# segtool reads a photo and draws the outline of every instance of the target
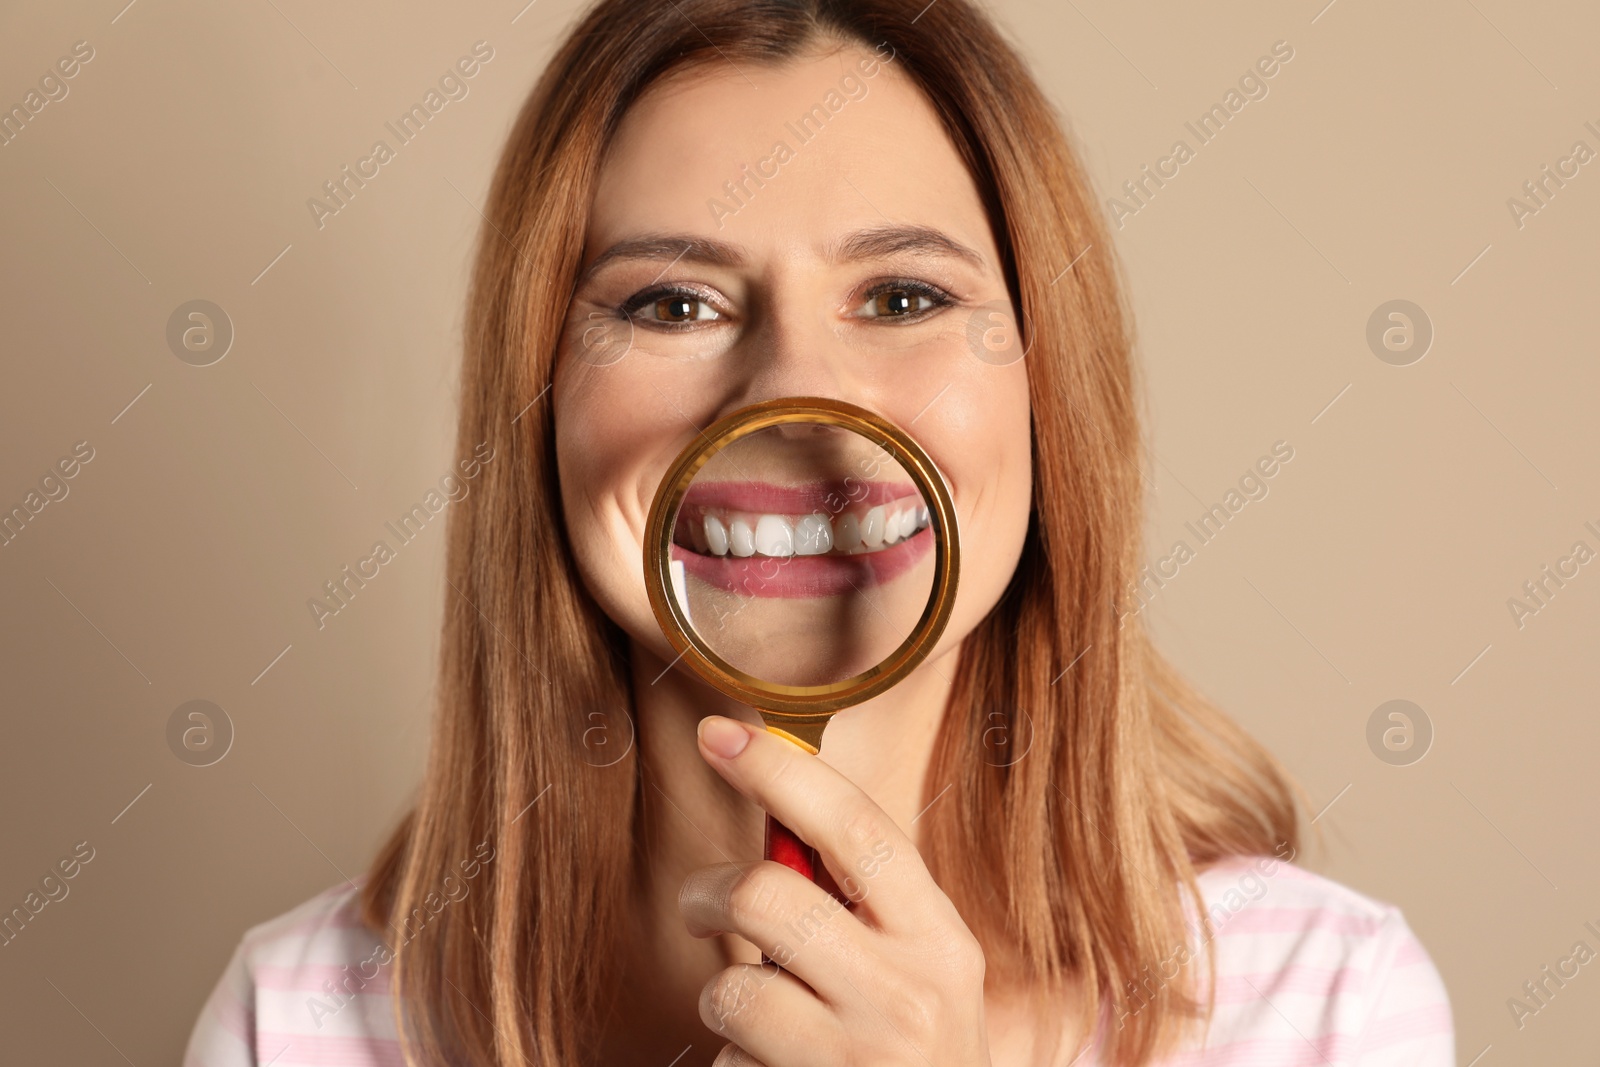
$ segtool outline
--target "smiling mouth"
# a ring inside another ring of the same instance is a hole
[[[844,556],[880,552],[912,537],[929,525],[930,511],[912,485],[854,482],[849,490],[828,485],[785,487],[749,482],[727,482],[691,487],[678,512],[673,543],[700,554],[716,557]]]
[[[852,481],[849,486],[830,484],[783,486],[754,482],[722,482],[690,487],[676,517],[671,557],[683,561],[688,574],[724,590],[760,597],[809,597],[834,596],[891,580],[918,562],[932,546],[929,507],[910,483]]]

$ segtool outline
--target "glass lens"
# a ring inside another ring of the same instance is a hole
[[[671,569],[675,596],[696,635],[729,665],[767,685],[814,686],[838,683],[866,672],[889,658],[911,634],[928,606],[934,588],[936,523],[914,480],[884,444],[855,431],[811,421],[793,421],[749,433],[715,453],[690,481],[674,520]]]

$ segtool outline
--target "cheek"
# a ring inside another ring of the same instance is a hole
[[[953,487],[960,524],[962,570],[956,610],[942,645],[948,647],[969,632],[998,602],[1013,576],[1029,526],[1032,500],[1032,479],[1030,406],[1024,365],[1020,362],[1007,367],[984,366],[950,390],[935,408],[942,416],[930,427],[934,411],[916,425],[920,436]]]
[[[986,370],[983,388],[975,393],[971,403],[969,440],[983,443],[980,448],[966,450],[965,475],[972,480],[975,518],[983,556],[992,557],[1003,572],[1003,580],[1008,582],[1030,520],[1032,490],[1032,458],[1031,411],[1024,365],[1020,364]]]
[[[669,458],[676,428],[660,418],[661,404],[636,395],[630,377],[614,369],[567,365],[559,374],[551,394],[554,407],[556,449],[563,518],[582,582],[607,616],[635,636],[649,641],[656,637],[643,584],[642,539],[650,498],[659,470]]]
[[[1031,483],[1031,445],[1030,404],[1025,370],[1021,362],[1005,367],[984,366],[956,382],[914,429],[923,431],[924,441],[952,482],[963,519],[991,534],[996,526],[1026,520]]]

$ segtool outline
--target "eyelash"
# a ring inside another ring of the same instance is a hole
[[[885,292],[904,291],[923,297],[931,302],[931,306],[903,315],[876,315],[867,317],[906,322],[914,322],[956,302],[955,297],[938,287],[919,280],[907,278],[891,278],[877,282],[863,294],[862,303],[867,303]],[[631,320],[643,309],[659,300],[680,297],[706,304],[711,303],[700,290],[677,285],[662,285],[642,291],[630,297],[615,309],[618,317]],[[647,320],[653,329],[675,332],[696,328],[695,322],[670,322]]]

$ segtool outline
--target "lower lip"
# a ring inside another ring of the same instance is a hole
[[[719,589],[759,598],[777,597],[793,599],[831,597],[891,581],[920,561],[933,547],[933,526],[929,526],[903,541],[874,552],[849,555],[798,555],[786,557],[744,557],[703,555],[673,543],[669,558],[683,562],[687,574]]]

